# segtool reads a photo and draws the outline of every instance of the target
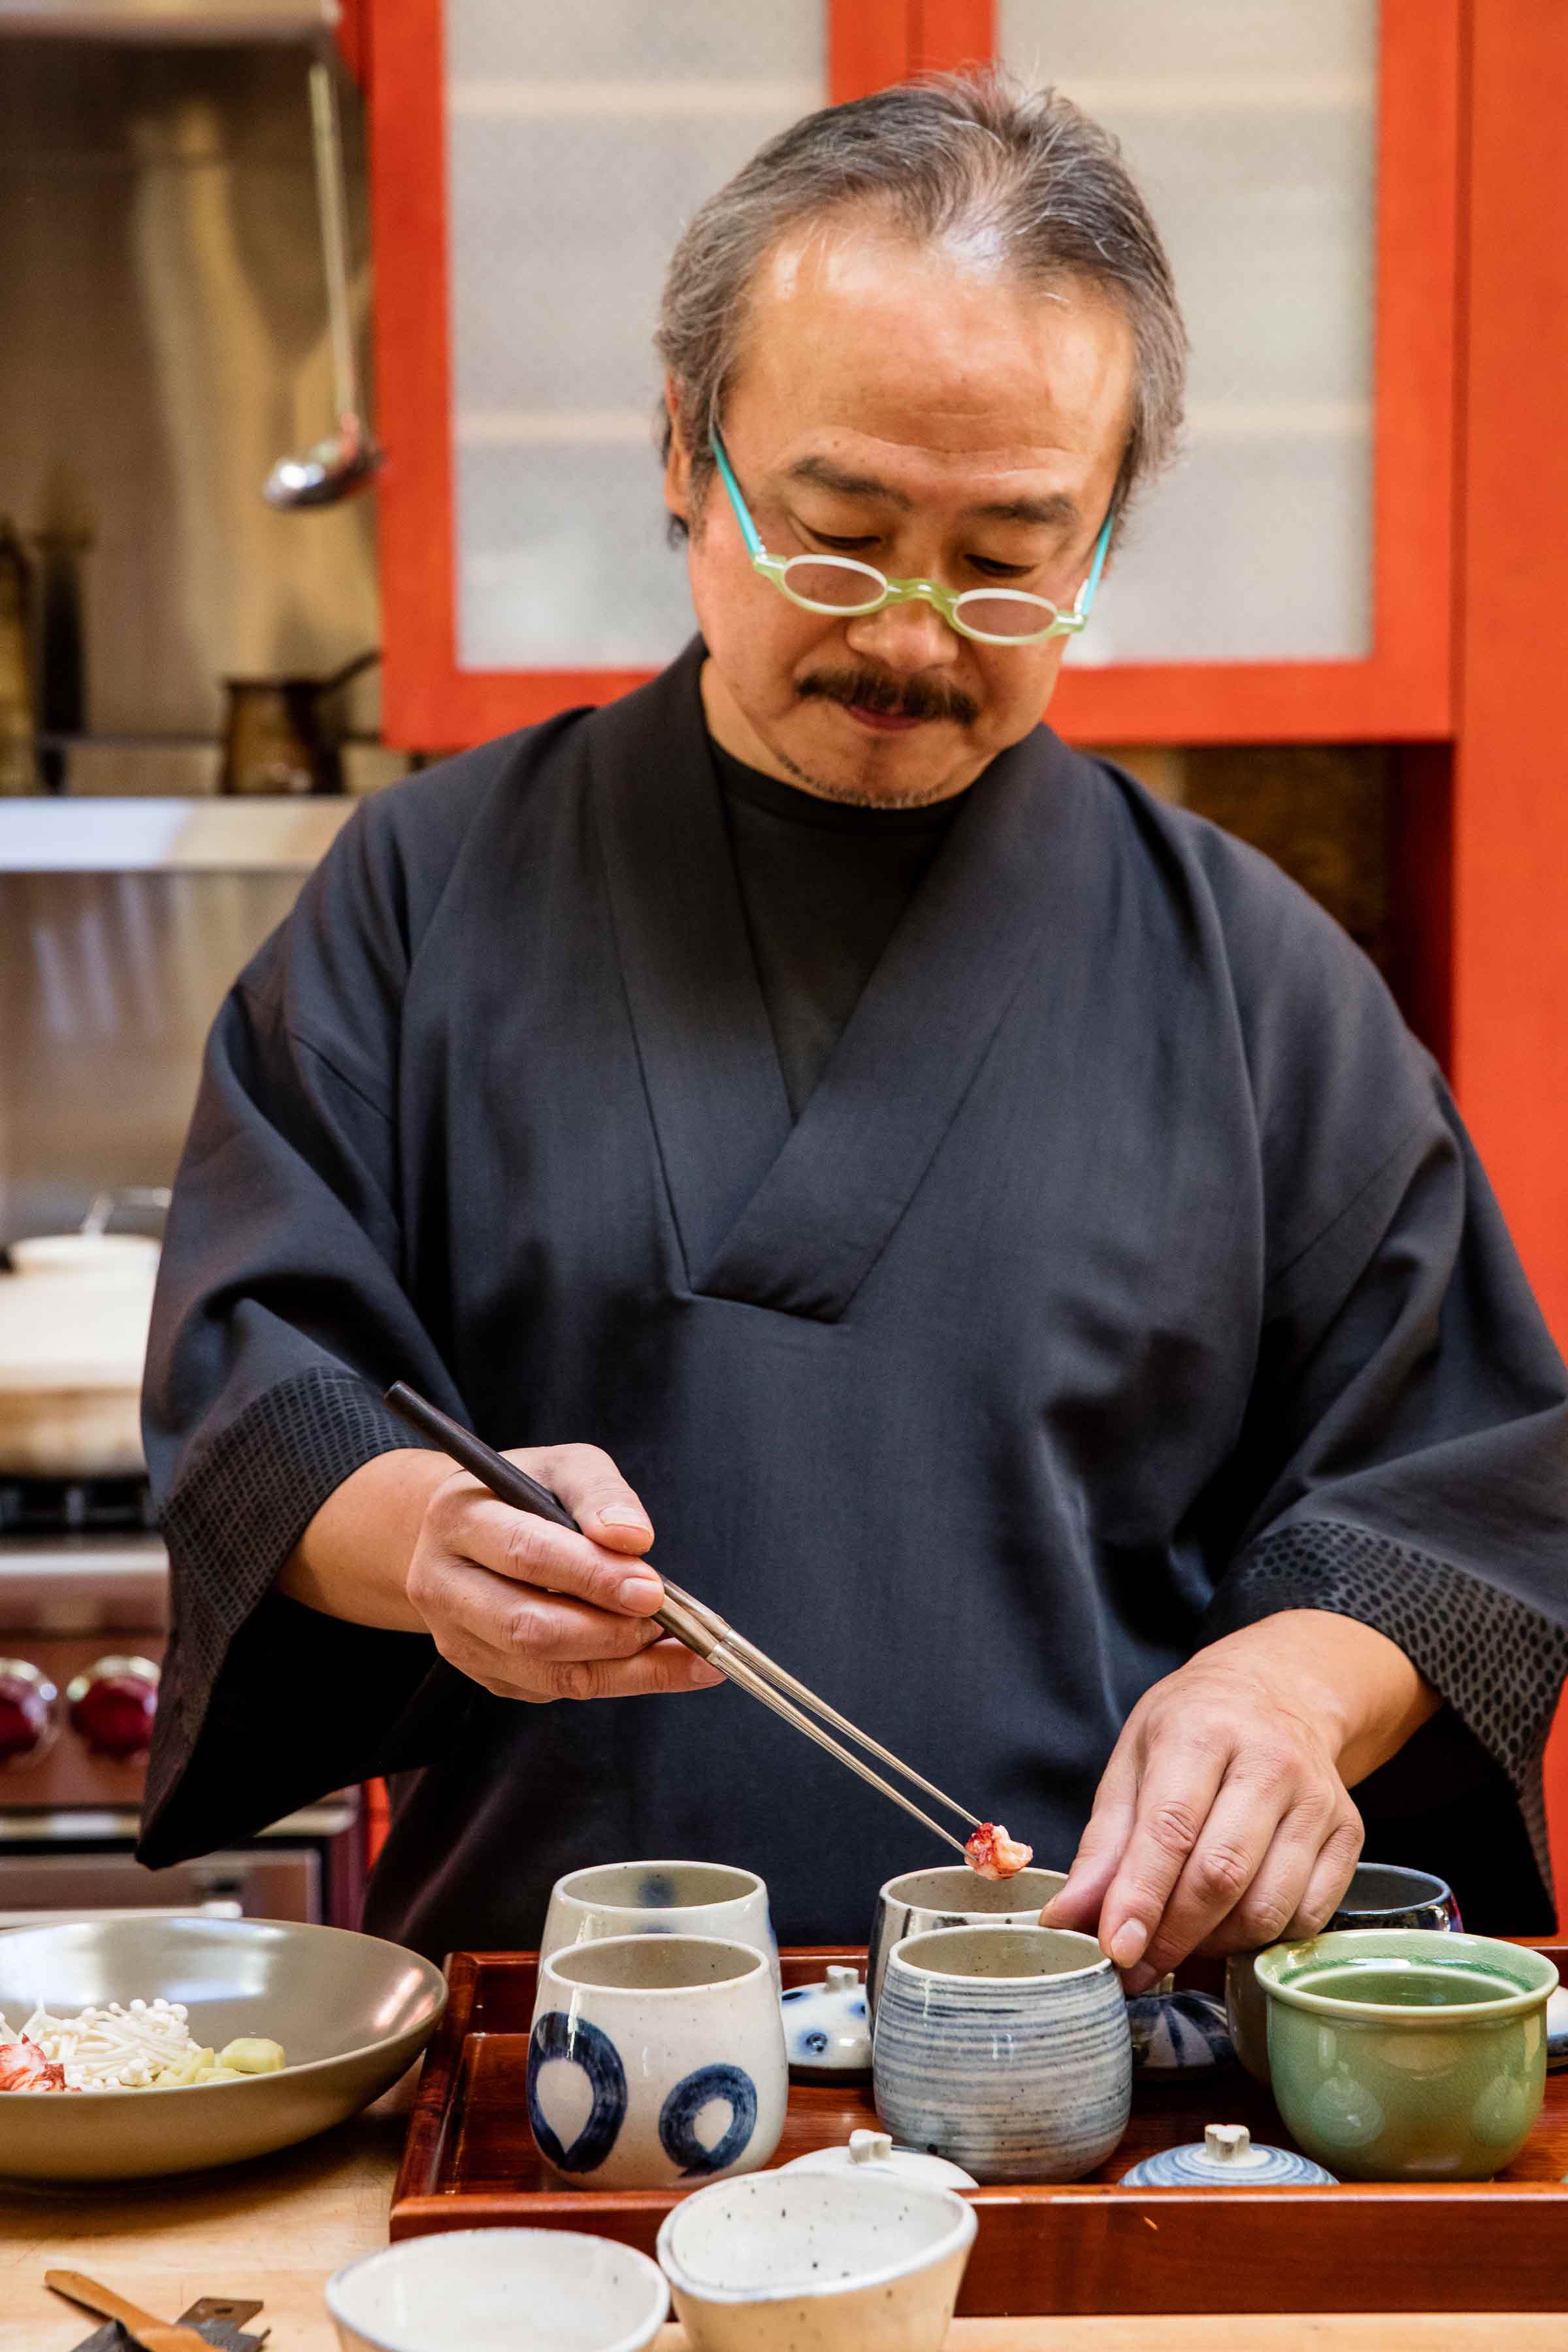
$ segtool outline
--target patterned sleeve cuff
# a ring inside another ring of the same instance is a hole
[[[1552,1885],[1541,1761],[1568,1665],[1568,1632],[1511,1595],[1441,1559],[1361,1528],[1323,1520],[1297,1524],[1261,1538],[1240,1557],[1217,1591],[1204,1621],[1205,1642],[1289,1609],[1315,1608],[1354,1619],[1393,1640],[1509,1778],[1517,1796],[1544,1885]]]
[[[254,1612],[322,1502],[355,1470],[384,1453],[420,1446],[423,1441],[384,1408],[373,1388],[352,1371],[312,1368],[258,1396],[202,1451],[170,1496],[161,1517],[174,1578],[175,1608],[184,1674],[197,1689],[211,1688],[237,1633]]]

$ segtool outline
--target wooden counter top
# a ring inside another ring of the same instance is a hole
[[[387,2208],[410,2095],[406,2082],[358,2120],[303,2147],[192,2181],[160,2181],[56,2193],[7,2183],[0,2188],[0,2352],[68,2352],[98,2324],[44,2289],[45,2268],[75,2267],[119,2289],[161,2317],[173,2318],[204,2293],[262,2297],[271,2352],[338,2352],[322,2298],[326,2279],[342,2262],[385,2243]],[[1508,2352],[1562,2352],[1564,2321],[1552,2315],[1403,2315],[1375,2316],[1106,2318],[959,2321],[952,2329],[947,2352],[1483,2352],[1506,2342]],[[684,2337],[672,2326],[660,2340],[659,2352],[684,2352]]]

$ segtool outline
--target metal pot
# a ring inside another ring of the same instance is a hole
[[[279,796],[339,794],[343,789],[339,740],[322,719],[321,705],[379,658],[379,650],[371,648],[324,679],[296,676],[226,679],[226,707],[223,763],[218,789],[224,794]]]
[[[107,1223],[120,1206],[167,1206],[168,1192],[158,1187],[100,1195],[79,1233],[40,1236],[10,1244],[10,1271],[0,1275],[0,1475],[72,1478],[139,1475],[144,1467],[140,1425],[140,1394],[160,1244],[149,1235],[108,1233]]]

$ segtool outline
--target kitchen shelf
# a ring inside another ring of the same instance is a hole
[[[357,803],[353,798],[57,798],[39,796],[0,801],[0,874],[153,871],[222,872],[236,871],[309,872],[318,863]]]
[[[49,36],[153,42],[297,40],[336,28],[341,13],[335,0],[0,0],[0,36]]]

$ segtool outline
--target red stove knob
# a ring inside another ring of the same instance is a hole
[[[149,1747],[156,1706],[160,1669],[151,1661],[138,1656],[105,1656],[70,1682],[67,1694],[71,1727],[92,1752],[121,1761],[142,1756]]]
[[[0,1768],[25,1765],[38,1759],[52,1744],[58,1733],[57,1694],[54,1685],[29,1661],[0,1656]]]

